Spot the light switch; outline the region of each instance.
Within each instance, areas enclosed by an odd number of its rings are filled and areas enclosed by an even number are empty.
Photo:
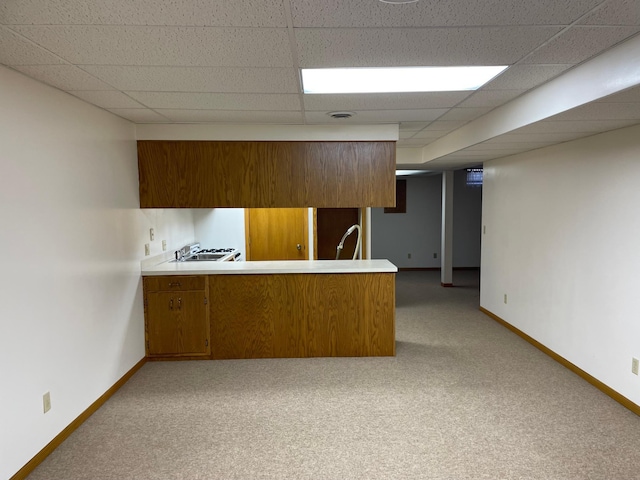
[[[150,230],[150,240],[153,241],[155,236],[154,231],[154,230],[152,227]]]

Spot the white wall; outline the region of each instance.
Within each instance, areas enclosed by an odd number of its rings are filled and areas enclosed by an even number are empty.
[[[631,357],[640,358],[640,297],[638,290],[640,219],[637,209],[640,204],[640,125],[486,163],[484,168],[483,219],[487,232],[483,237],[481,283],[481,305],[515,326],[634,402],[640,405],[640,377],[631,373]],[[508,304],[503,301],[504,293],[508,295]]]
[[[386,258],[400,268],[441,268],[441,208],[442,176],[438,174],[430,176],[407,177],[407,214],[385,214],[383,208],[373,208],[371,226],[372,258]],[[454,173],[454,194],[453,219],[454,223],[453,248],[453,267],[480,267],[480,233],[481,229],[482,189],[466,187],[466,171],[462,170]],[[437,253],[437,258],[433,258],[433,253]],[[412,259],[407,258],[410,252]]]
[[[9,478],[145,355],[140,265],[150,226],[156,228],[156,241],[151,243],[153,253],[159,253],[162,237],[177,244],[193,240],[193,222],[190,211],[139,210],[135,136],[133,124],[6,68],[0,66],[0,251],[3,257],[0,291],[0,470],[0,478]],[[51,391],[52,411],[43,415],[42,395]]]
[[[246,259],[245,236],[245,217],[243,208],[215,208],[211,209],[193,209],[196,242],[197,240],[203,248],[225,248],[232,247],[236,248],[242,252],[242,259]]]

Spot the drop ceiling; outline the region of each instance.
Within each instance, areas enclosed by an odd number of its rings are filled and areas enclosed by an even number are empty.
[[[640,33],[640,0],[446,0],[421,0],[417,3],[393,5],[373,0],[136,0],[87,1],[83,0],[3,0],[0,4],[0,63],[136,123],[172,123],[323,125],[399,124],[398,148],[421,149],[475,120],[628,40]],[[419,65],[510,65],[507,70],[476,92],[322,95],[302,95],[298,69],[317,67],[366,67]],[[575,108],[447,154],[428,163],[431,169],[462,166],[640,123],[640,86]],[[339,109],[356,113],[351,119],[334,120],[326,114]]]

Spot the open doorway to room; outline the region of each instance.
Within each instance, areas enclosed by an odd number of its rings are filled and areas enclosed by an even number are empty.
[[[318,208],[316,214],[316,235],[317,247],[315,250],[317,260],[334,260],[336,257],[336,249],[342,237],[345,233],[352,225],[359,224],[360,212],[359,208]],[[357,235],[353,234],[346,238],[340,259],[352,259],[356,245]],[[364,243],[364,239],[362,239],[361,243]]]

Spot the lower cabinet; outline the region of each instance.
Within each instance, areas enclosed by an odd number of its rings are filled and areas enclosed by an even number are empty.
[[[209,356],[211,351],[210,342],[210,329],[208,299],[208,278],[204,276],[155,276],[153,277],[144,277],[143,283],[144,289],[146,353],[148,357],[188,357]]]

